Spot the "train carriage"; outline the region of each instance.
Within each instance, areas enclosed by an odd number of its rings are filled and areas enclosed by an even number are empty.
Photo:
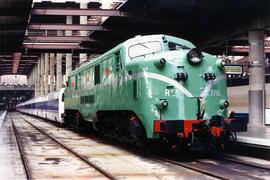
[[[60,123],[64,123],[64,118],[63,120],[64,112],[64,93],[65,89],[63,88],[58,91],[49,93],[48,95],[35,98],[29,100],[23,103],[17,105],[16,108],[19,111],[24,113],[29,114]]]

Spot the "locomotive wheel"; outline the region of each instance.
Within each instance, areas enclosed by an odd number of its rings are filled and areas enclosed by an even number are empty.
[[[146,145],[145,140],[146,142],[146,136],[145,131],[142,124],[137,116],[133,112],[129,111],[100,111],[96,113],[95,119],[92,128],[97,130],[98,134],[102,135],[112,140],[115,140],[124,144],[124,145],[137,147],[142,149],[148,146]]]

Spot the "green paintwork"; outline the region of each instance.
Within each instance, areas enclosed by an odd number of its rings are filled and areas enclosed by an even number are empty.
[[[148,138],[152,138],[153,134],[153,121],[157,119],[168,120],[193,120],[197,119],[196,114],[198,110],[197,97],[202,96],[206,111],[203,118],[208,119],[215,115],[220,115],[224,117],[227,115],[227,110],[220,107],[220,100],[227,100],[227,96],[225,76],[222,68],[218,67],[215,57],[203,52],[203,61],[197,65],[190,64],[186,58],[189,49],[177,50],[168,50],[168,42],[173,42],[191,48],[196,47],[191,43],[182,39],[170,36],[162,35],[151,35],[136,37],[128,40],[92,61],[73,71],[69,77],[69,82],[65,94],[65,110],[79,110],[85,120],[91,121],[97,111],[104,110],[133,110],[143,123]],[[132,45],[150,41],[159,41],[162,46],[162,51],[131,59],[128,54],[128,50]],[[177,72],[186,72],[189,78],[185,81],[178,81],[174,79]],[[202,76],[206,72],[215,74],[217,78],[213,81],[205,81]],[[169,104],[167,108],[160,110],[156,105],[161,99],[166,99]],[[95,85],[95,67],[100,64],[100,83]],[[115,53],[120,52],[121,58],[122,68],[118,68]],[[166,64],[160,67],[154,64],[162,58],[166,58]]]

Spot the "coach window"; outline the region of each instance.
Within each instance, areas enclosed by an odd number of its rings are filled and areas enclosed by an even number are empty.
[[[115,56],[116,70],[116,71],[120,71],[118,70],[122,69],[122,64],[120,52],[121,51],[117,52],[116,51]]]
[[[95,85],[100,83],[100,64],[98,65],[96,65],[94,69],[95,71],[94,77],[95,75],[94,79],[94,83]]]

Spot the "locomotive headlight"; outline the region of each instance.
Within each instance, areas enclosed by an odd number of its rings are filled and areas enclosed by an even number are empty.
[[[158,68],[160,68],[164,67],[166,63],[166,59],[164,58],[159,59],[154,61],[154,65]]]
[[[229,102],[226,100],[220,100],[219,104],[220,108],[224,109],[228,107],[229,107]]]
[[[201,63],[201,62],[203,58],[202,52],[198,49],[196,48],[191,49],[189,52],[188,52],[186,56],[189,62],[193,64],[197,64]]]
[[[158,100],[155,104],[159,109],[163,110],[167,108],[168,106],[168,101],[166,100]]]

